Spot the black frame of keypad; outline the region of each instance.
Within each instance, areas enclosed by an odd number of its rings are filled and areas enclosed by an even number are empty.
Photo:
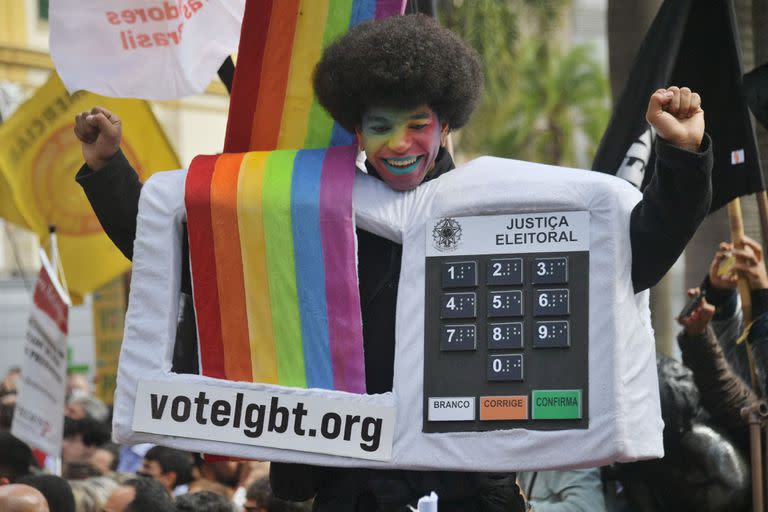
[[[426,258],[425,275],[425,311],[423,431],[429,433],[483,431],[521,428],[539,430],[583,429],[588,427],[589,393],[588,384],[589,252],[582,252],[438,256]],[[582,418],[571,420],[532,420],[533,403],[532,390],[580,389],[582,393]],[[512,396],[526,395],[528,399],[528,420],[480,420],[480,396]],[[475,421],[428,421],[428,398],[475,396]],[[569,289],[569,315],[533,317],[534,289]],[[487,311],[489,291],[520,289],[523,293],[523,316],[511,317],[489,317]],[[487,285],[488,266],[492,260],[500,258],[521,258],[523,262],[523,285]],[[533,343],[537,321],[569,320],[569,346],[565,348],[542,347],[534,348]],[[443,293],[476,292],[476,319],[441,319],[441,298]],[[492,381],[488,379],[489,357],[495,355],[519,354],[523,356],[524,375],[522,381]],[[487,338],[490,323],[523,322],[523,349],[507,348],[489,349]],[[568,283],[532,284],[534,264],[537,259],[566,257],[568,262]],[[441,350],[441,335],[443,325],[475,324],[476,350]],[[477,261],[477,286],[443,288],[444,263]]]

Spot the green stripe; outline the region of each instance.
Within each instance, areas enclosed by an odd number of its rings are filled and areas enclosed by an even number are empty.
[[[330,144],[333,126],[333,119],[318,102],[315,96],[313,99],[308,120],[308,126],[304,148],[309,149],[326,147]],[[353,0],[330,0],[328,14],[322,44],[323,50],[339,36],[347,32],[350,21]]]
[[[271,306],[272,320],[277,359],[278,383],[286,386],[306,388],[306,380],[295,270],[295,263],[291,217],[291,185],[293,170],[293,164],[297,151],[293,150],[272,151],[267,158],[262,196],[267,268]]]

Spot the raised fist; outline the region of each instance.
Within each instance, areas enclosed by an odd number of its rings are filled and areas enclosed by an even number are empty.
[[[666,89],[660,89],[653,93],[650,99],[646,115],[646,119],[661,137],[674,146],[691,151],[698,151],[704,134],[704,112],[701,107],[701,96],[685,87],[672,86]]]
[[[74,132],[76,136],[81,143],[83,156],[87,165],[93,170],[100,170],[116,154],[119,149],[121,138],[121,122],[117,115],[101,107],[95,107],[89,112],[82,112],[76,116]]]

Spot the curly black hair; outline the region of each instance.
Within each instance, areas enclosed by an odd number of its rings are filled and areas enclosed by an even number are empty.
[[[326,48],[314,71],[313,84],[315,93],[320,103],[340,125],[352,132],[360,126],[363,114],[369,107],[383,107],[410,109],[426,103],[453,130],[465,124],[479,101],[483,86],[483,71],[479,55],[455,34],[437,23],[433,18],[418,13],[362,23],[354,27]]]

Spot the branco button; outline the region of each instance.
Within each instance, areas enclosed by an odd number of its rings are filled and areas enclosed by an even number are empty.
[[[524,395],[516,396],[486,396],[480,397],[480,420],[484,421],[495,420],[524,420],[528,419],[528,397]]]
[[[428,398],[428,421],[471,421],[475,419],[475,397],[439,397],[431,398]]]

